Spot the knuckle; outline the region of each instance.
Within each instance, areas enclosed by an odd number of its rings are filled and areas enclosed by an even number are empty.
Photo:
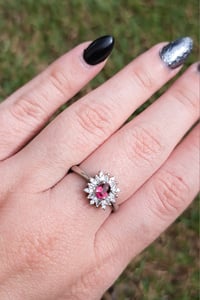
[[[18,120],[27,124],[27,119],[30,120],[35,123],[41,122],[45,117],[46,120],[46,113],[44,109],[40,103],[42,103],[42,101],[36,100],[34,96],[26,97],[25,96],[15,101],[15,103],[10,107],[10,111],[12,115],[13,116]]]
[[[17,251],[19,259],[20,266],[21,272],[23,272],[27,270],[39,270],[45,268],[46,264],[52,264],[54,263],[56,248],[58,241],[58,237],[54,235],[49,233],[50,234],[42,235],[44,234],[33,232],[35,233],[31,233],[25,234],[20,239],[19,243],[18,241]]]
[[[142,90],[151,90],[155,83],[154,83],[155,81],[152,74],[151,73],[147,71],[145,72],[141,72],[141,68],[134,68],[132,72],[132,79],[140,86]]]
[[[184,207],[188,198],[189,192],[189,188],[182,177],[168,171],[162,171],[156,179],[154,184],[153,187],[153,192],[156,196],[153,207],[157,214],[163,218],[163,216],[171,216],[172,214],[176,214],[181,211]]]
[[[42,271],[46,270],[47,266],[56,266],[57,261],[56,261],[58,254],[55,249],[58,243],[57,241],[57,237],[48,235],[41,234],[41,229],[39,233],[33,232],[23,232],[23,235],[21,232],[17,234],[16,229],[4,236],[5,242],[3,249],[2,243],[0,248],[1,262],[1,268],[6,274],[8,270],[12,269],[19,277],[23,277],[24,274],[35,272]],[[1,275],[0,280],[1,282]]]
[[[80,299],[82,299],[81,295],[85,295],[85,300],[89,298],[86,295],[88,295],[89,291],[94,290],[97,285],[98,287],[98,283],[100,279],[100,276],[98,276],[96,271],[93,268],[91,271],[90,269],[87,273],[81,274],[81,275],[79,279],[72,287],[72,295],[75,296],[75,295],[77,296],[77,300]]]
[[[62,97],[66,97],[67,94],[71,94],[73,92],[74,88],[74,81],[70,79],[73,78],[73,77],[69,71],[68,71],[67,75],[62,69],[62,68],[55,66],[57,67],[53,68],[52,69],[49,76],[49,80],[50,84],[53,88],[53,90],[56,90]]]
[[[6,132],[0,129],[0,162],[1,162],[6,159],[10,156],[13,150],[13,140],[10,139],[10,133],[13,133],[9,130],[6,131]],[[1,176],[1,168],[0,170],[0,175],[1,181],[0,190],[2,186],[3,186],[2,181],[4,177],[5,176]]]
[[[125,136],[125,143],[126,147],[124,147],[125,151],[128,158],[131,162],[137,163],[140,165],[145,163],[152,164],[152,163],[156,157],[157,158],[161,153],[163,149],[163,145],[160,142],[155,133],[155,129],[150,127],[150,125],[148,129],[143,126],[138,126],[138,125],[133,128],[130,128],[126,131]]]
[[[193,90],[188,88],[185,89],[181,88],[176,88],[176,89],[173,94],[174,99],[179,102],[186,107],[187,110],[190,109],[190,111],[197,113],[198,111],[198,97],[197,93]]]
[[[110,113],[110,109],[107,106],[95,103],[95,105],[91,104],[81,103],[83,104],[79,105],[77,110],[76,111],[76,118],[82,130],[83,129],[88,135],[88,133],[94,135],[98,137],[102,137],[106,135],[110,130],[112,117]]]

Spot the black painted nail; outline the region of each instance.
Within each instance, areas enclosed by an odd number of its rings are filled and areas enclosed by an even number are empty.
[[[103,61],[108,57],[112,50],[114,45],[114,37],[113,37],[109,35],[105,35],[107,36],[103,36],[95,40],[84,50],[83,57],[86,62],[90,65],[94,65],[98,64]]]
[[[160,57],[169,68],[174,69],[178,67],[184,63],[190,54],[192,50],[193,46],[193,40],[189,37],[183,37],[171,42],[165,46],[164,46],[160,52]]]

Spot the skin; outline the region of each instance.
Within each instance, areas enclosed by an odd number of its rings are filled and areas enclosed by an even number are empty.
[[[183,140],[184,135],[199,119],[199,108],[198,89],[199,75],[196,64],[191,65],[160,98],[128,124],[121,127],[127,118],[156,91],[177,74],[180,69],[170,70],[160,59],[158,53],[164,44],[158,44],[137,58],[109,80],[64,111],[42,130],[47,121],[57,109],[74,95],[104,67],[105,62],[95,66],[86,65],[82,57],[83,51],[89,43],[85,43],[78,46],[60,58],[34,79],[9,97],[0,106],[0,262],[0,299],[65,300],[99,299],[132,259],[159,236],[186,208],[194,198],[198,191],[199,163],[199,129],[197,124]],[[89,205],[82,190],[86,184],[83,178],[73,173],[67,174],[70,168],[78,163],[89,174],[95,174],[102,169],[116,176],[121,192],[118,199],[120,209],[112,215],[109,207],[104,211]]]

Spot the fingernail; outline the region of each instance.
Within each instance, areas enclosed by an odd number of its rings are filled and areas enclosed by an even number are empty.
[[[189,37],[183,37],[171,42],[162,48],[162,49],[159,54],[160,54],[160,56],[163,61],[169,68],[174,69],[178,67],[184,63],[190,54],[192,50],[193,46],[193,40]]]
[[[109,35],[105,35],[107,36],[103,36],[95,40],[84,50],[83,57],[87,64],[88,63],[90,65],[94,65],[98,64],[103,61],[108,57],[112,50],[114,45],[114,37]]]

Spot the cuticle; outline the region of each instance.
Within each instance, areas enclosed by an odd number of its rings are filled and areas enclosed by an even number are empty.
[[[92,68],[92,65],[90,65],[87,63],[86,62],[83,57],[83,56],[85,49],[84,49],[82,53],[83,54],[79,54],[79,59],[81,64],[84,68],[88,69],[88,70]]]

